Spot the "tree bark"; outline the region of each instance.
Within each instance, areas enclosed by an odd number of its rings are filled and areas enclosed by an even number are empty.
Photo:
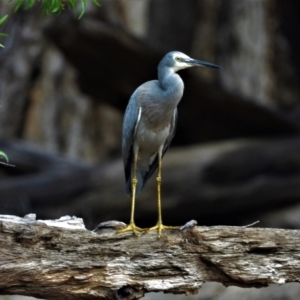
[[[156,232],[146,233],[136,237],[129,233],[116,235],[116,229],[124,227],[124,223],[113,221],[100,224],[94,232],[86,230],[81,219],[74,217],[63,217],[58,220],[50,221],[36,220],[33,213],[22,218],[5,215],[0,215],[0,294],[19,294],[52,299],[139,299],[148,291],[191,294],[197,292],[204,282],[211,281],[219,282],[227,286],[232,285],[244,287],[260,287],[275,283],[300,282],[300,232],[296,230],[232,227],[195,227],[193,222],[179,230],[165,231],[159,240]]]

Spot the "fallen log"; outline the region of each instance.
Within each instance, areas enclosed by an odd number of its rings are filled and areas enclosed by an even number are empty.
[[[300,231],[278,229],[231,227],[224,226],[212,227],[195,227],[187,225],[180,230],[165,231],[159,240],[156,232],[145,233],[137,237],[129,233],[116,235],[116,229],[123,227],[124,223],[113,221],[100,224],[93,232],[86,230],[82,220],[75,217],[63,217],[57,220],[36,220],[33,213],[22,218],[6,215],[0,215],[0,294],[18,294],[39,297],[45,299],[86,299],[127,300],[139,299],[148,291],[191,294],[197,292],[204,282],[211,281],[219,282],[227,286],[231,285],[245,287],[260,287],[275,283],[300,282]]]

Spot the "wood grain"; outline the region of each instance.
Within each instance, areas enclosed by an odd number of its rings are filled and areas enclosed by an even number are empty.
[[[259,228],[225,227],[195,227],[172,231],[164,231],[162,238],[158,239],[155,231],[136,237],[129,233],[123,234],[115,234],[116,228],[123,227],[123,223],[115,221],[102,224],[93,232],[86,230],[82,220],[75,217],[63,217],[59,220],[49,221],[35,220],[35,215],[31,214],[22,218],[4,215],[0,215],[0,294],[15,294],[28,295],[46,299],[139,299],[147,292],[196,293],[203,283],[209,281],[219,282],[227,286],[232,285],[244,287],[260,287],[275,283],[300,282],[300,231],[294,230]]]

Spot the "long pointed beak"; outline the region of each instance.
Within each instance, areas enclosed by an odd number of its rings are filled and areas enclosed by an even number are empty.
[[[192,66],[197,66],[206,67],[210,68],[221,69],[221,67],[217,65],[207,62],[201,61],[202,60],[191,59],[187,59],[183,61],[186,62],[186,63],[191,65]]]

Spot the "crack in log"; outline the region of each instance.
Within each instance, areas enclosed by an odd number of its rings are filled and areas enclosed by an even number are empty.
[[[204,255],[200,255],[199,258],[201,262],[205,265],[210,272],[214,273],[214,276],[220,280],[224,285],[228,285],[232,284],[237,285],[240,283],[237,280],[228,275],[220,265],[212,261],[209,257]]]
[[[131,300],[138,299],[144,296],[145,291],[142,289],[138,289],[132,286],[128,285],[122,287],[116,291],[116,299],[119,300]]]
[[[273,254],[281,250],[278,248],[272,247],[268,248],[254,247],[252,248],[245,253],[251,254],[262,255]]]

